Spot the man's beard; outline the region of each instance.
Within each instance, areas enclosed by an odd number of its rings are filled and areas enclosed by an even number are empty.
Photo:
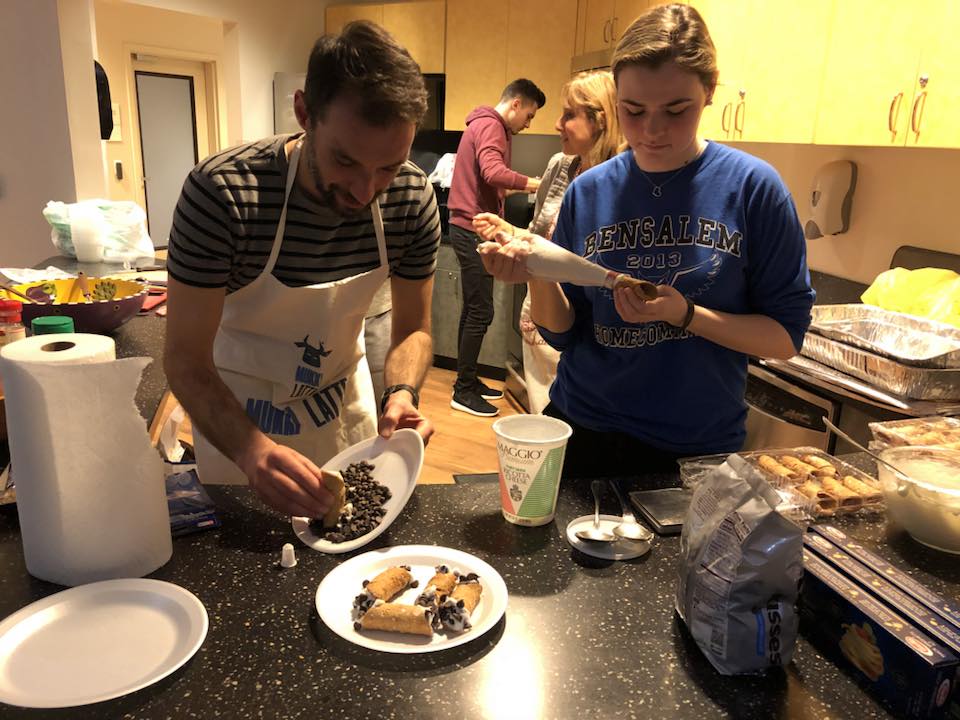
[[[338,200],[338,192],[345,195],[350,195],[347,191],[335,184],[326,185],[323,180],[315,161],[313,144],[309,135],[306,135],[301,153],[306,157],[308,171],[314,186],[307,193],[324,206],[332,209],[340,215],[349,216],[356,216],[365,212],[373,203],[377,196],[375,195],[367,204],[360,208],[344,207]]]

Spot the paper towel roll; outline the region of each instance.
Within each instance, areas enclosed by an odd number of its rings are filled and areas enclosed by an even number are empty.
[[[34,577],[68,586],[107,579],[142,576],[165,564],[173,554],[162,464],[151,444],[144,423],[133,402],[143,369],[152,361],[147,358],[115,359],[115,343],[110,337],[88,334],[56,334],[31,337],[3,347],[0,353],[0,373],[4,379],[11,459],[26,566]]]

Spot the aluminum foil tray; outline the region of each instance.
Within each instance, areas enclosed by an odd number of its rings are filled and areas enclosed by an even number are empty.
[[[922,368],[904,364],[893,360],[812,332],[807,331],[800,354],[840,371],[864,380],[880,388],[908,398],[923,400],[941,401],[960,400],[960,369],[940,369]]]
[[[921,446],[937,446],[960,450],[960,418],[952,417],[930,416],[932,417],[913,418],[891,421],[868,423],[869,427],[878,447]]]
[[[945,369],[950,368],[960,368],[960,328],[947,324],[863,304],[818,305],[813,308],[810,330],[826,337],[861,348],[904,364],[920,367]]]

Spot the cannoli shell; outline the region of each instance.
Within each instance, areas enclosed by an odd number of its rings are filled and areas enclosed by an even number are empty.
[[[773,457],[769,455],[760,455],[758,459],[758,464],[762,469],[775,476],[786,479],[792,479],[796,477],[797,473],[781,464]]]
[[[822,469],[833,468],[833,465],[828,461],[816,455],[804,455],[800,459],[807,464]]]
[[[817,502],[818,508],[822,510],[830,510],[837,507],[837,498],[826,492],[822,486],[812,481],[808,481],[797,487],[797,491],[803,495]]]
[[[333,494],[334,500],[328,511],[323,517],[323,527],[330,528],[337,526],[345,501],[345,484],[342,475],[338,472],[321,469],[321,478],[325,488]]]
[[[859,505],[861,501],[860,495],[847,487],[835,478],[822,478],[822,483],[825,490],[829,493],[839,498],[841,506]]]
[[[360,627],[365,630],[376,630],[421,635],[431,637],[433,633],[432,620],[433,614],[431,610],[419,606],[390,603],[383,603],[372,608],[360,619]]]
[[[644,301],[653,300],[658,297],[658,291],[656,285],[647,281],[638,279],[625,275],[621,275],[616,278],[614,288],[626,285],[632,288],[636,296]]]
[[[425,587],[429,588],[432,587],[436,589],[437,596],[441,597],[452,593],[457,583],[457,576],[450,572],[445,573],[441,572],[437,572],[430,580]]]
[[[871,499],[879,497],[880,493],[875,489],[866,483],[853,476],[844,476],[841,481],[846,488],[863,497]]]
[[[789,468],[801,475],[809,475],[814,473],[817,469],[817,467],[802,461],[798,458],[790,455],[784,455],[779,458],[779,462],[784,466]]]
[[[458,583],[449,597],[454,600],[458,601],[462,600],[464,604],[464,608],[471,614],[479,603],[482,592],[482,585],[478,582],[471,582],[469,583]]]
[[[383,571],[372,580],[366,584],[365,589],[376,598],[388,602],[401,593],[412,582],[412,575],[407,569],[397,566]]]

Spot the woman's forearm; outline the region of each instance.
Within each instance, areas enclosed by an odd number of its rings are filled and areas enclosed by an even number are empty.
[[[558,283],[543,280],[531,279],[528,283],[528,290],[531,300],[531,318],[535,324],[555,333],[564,333],[572,327],[574,322],[574,311],[569,301]]]
[[[724,347],[756,357],[779,359],[784,360],[796,355],[797,351],[788,332],[779,322],[767,316],[758,314],[744,315],[711,310],[697,305],[693,317],[688,327],[688,331]]]

